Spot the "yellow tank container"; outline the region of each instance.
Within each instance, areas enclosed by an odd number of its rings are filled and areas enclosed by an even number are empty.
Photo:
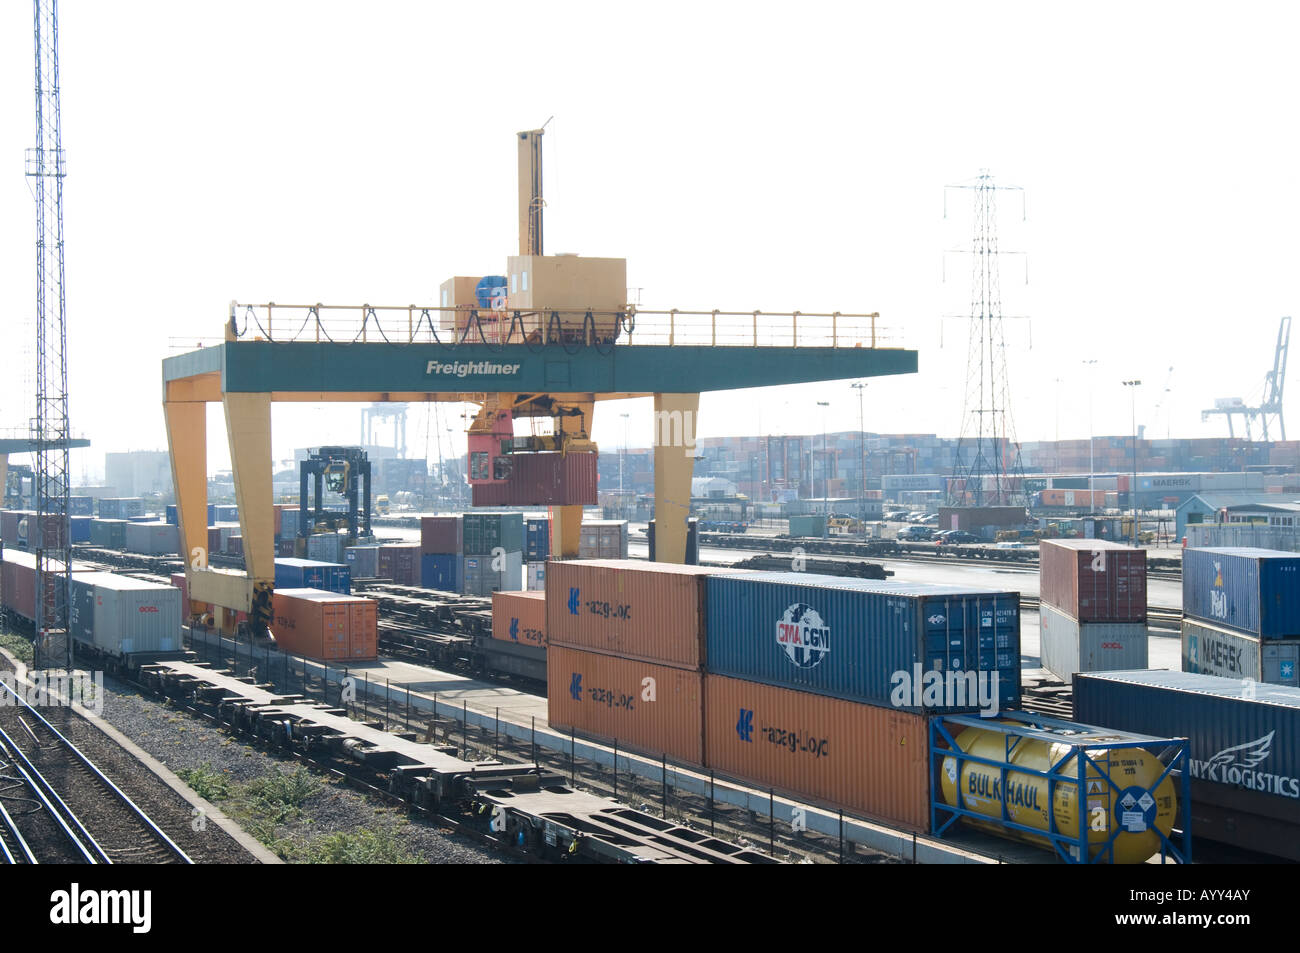
[[[1009,754],[1005,733],[969,727],[954,738],[960,749],[970,755],[1044,773],[1059,761],[1058,774],[1078,778],[1078,751],[1081,746],[1103,770],[1089,763],[1085,777],[1087,817],[1085,823],[1092,860],[1098,856],[1116,828],[1120,831],[1113,844],[1113,863],[1142,863],[1159,851],[1161,843],[1157,830],[1169,837],[1177,810],[1176,788],[1170,775],[1156,783],[1165,768],[1155,755],[1137,746],[1107,750],[1024,737],[1015,738]],[[963,760],[959,779],[966,809],[995,820],[962,819],[968,824],[995,834],[1051,848],[1050,839],[1001,826],[1003,796],[1011,822],[1048,832],[1048,778],[1009,770],[1003,792],[1000,767]],[[1077,782],[1056,782],[1052,806],[1057,832],[1077,840],[1079,828]],[[941,789],[946,804],[957,807],[958,758],[944,757],[941,773]],[[1091,743],[1105,740],[1091,736]],[[1108,784],[1102,771],[1115,785]]]

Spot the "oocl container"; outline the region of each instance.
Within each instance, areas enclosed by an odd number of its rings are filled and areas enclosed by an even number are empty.
[[[705,760],[708,767],[734,778],[864,814],[917,832],[927,830],[929,819],[928,718],[923,715],[710,674],[706,676]]]
[[[498,591],[492,595],[492,634],[494,639],[541,647],[547,646],[545,592],[512,592]]]
[[[703,760],[703,678],[700,672],[594,652],[551,646],[547,650],[548,720],[551,728],[574,731],[585,736],[618,742],[620,747],[699,766]]]
[[[595,650],[698,670],[703,662],[703,636],[705,616],[705,580],[712,574],[730,572],[726,570],[625,560],[550,561],[546,568],[547,633],[550,644]]]
[[[1263,639],[1300,639],[1300,554],[1245,547],[1228,548],[1187,549],[1183,554],[1183,608],[1185,616],[1250,634]]]
[[[1146,668],[1148,663],[1148,630],[1146,622],[1080,622],[1067,613],[1043,602],[1040,606],[1040,638],[1042,666],[1069,685],[1075,673]]]
[[[376,658],[377,649],[377,606],[373,600],[309,588],[276,589],[273,598],[273,623],[271,629],[278,647],[283,651],[323,660],[364,660]]]
[[[1056,607],[1081,622],[1143,622],[1147,618],[1146,554],[1143,550],[1101,539],[1079,540],[1045,540],[1040,542],[1040,592],[1042,604]]]
[[[129,654],[172,652],[180,648],[181,592],[169,584],[154,583],[110,573],[95,573],[84,576],[74,575],[71,585],[82,592],[83,605],[87,588],[93,591],[93,627],[89,635],[81,637],[106,653],[118,657]],[[81,626],[85,632],[85,621],[83,616]]]
[[[1261,640],[1256,637],[1185,618],[1182,622],[1182,670],[1188,672],[1291,686],[1300,686],[1300,640]],[[1123,668],[1142,668],[1146,666],[1123,666]]]
[[[715,575],[708,580],[707,671],[716,674],[874,704],[920,710],[992,710],[1018,707],[1021,686],[1019,593],[973,588],[851,579],[794,572]]]

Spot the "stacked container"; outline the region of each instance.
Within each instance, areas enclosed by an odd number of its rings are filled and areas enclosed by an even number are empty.
[[[68,501],[68,511],[70,516],[81,516],[90,517],[94,516],[94,498],[89,496],[69,496]]]
[[[179,535],[177,526],[163,522],[127,522],[124,529],[124,549],[129,552],[156,555],[176,555],[179,551]]]
[[[461,587],[463,527],[461,518],[457,516],[427,516],[421,518],[420,573],[419,585],[425,588],[458,593]]]
[[[35,621],[36,571],[36,554],[5,548],[0,556],[0,600],[5,608],[30,621]],[[74,576],[92,571],[74,562],[71,570]]]
[[[460,592],[476,595],[488,595],[497,590],[515,591],[521,589],[524,536],[522,513],[467,513],[463,516],[462,537],[461,583]]]
[[[373,600],[309,588],[277,588],[274,594],[272,631],[278,647],[283,651],[325,661],[338,660],[373,660],[377,653],[377,605]]]
[[[127,519],[144,514],[144,501],[140,498],[100,498],[98,502],[98,515],[103,519]]]
[[[282,540],[291,540],[297,537],[302,512],[297,508],[286,508],[281,511],[281,521],[279,535]]]
[[[544,592],[512,592],[498,591],[492,595],[492,635],[494,639],[542,648],[547,645],[546,632],[546,608]]]
[[[275,586],[276,590],[307,588],[318,589],[340,594],[349,594],[351,578],[349,568],[345,565],[295,558],[276,558],[275,563]]]
[[[626,559],[628,555],[628,521],[599,520],[585,522],[581,525],[579,543],[579,559]]]
[[[379,546],[374,545],[348,547],[345,552],[345,563],[349,566],[351,579],[371,579],[379,576]]]
[[[346,537],[334,532],[317,533],[307,537],[306,544],[306,552],[307,558],[324,562],[341,563],[345,561]]]
[[[76,543],[90,543],[90,527],[93,517],[82,515],[72,515],[69,519],[71,542]]]
[[[99,572],[73,575],[70,593],[69,622],[74,639],[92,645],[106,654],[119,658],[123,656],[174,652],[180,648],[182,594],[170,584],[153,583],[110,573]]]
[[[1147,668],[1148,658],[1146,551],[1103,539],[1043,540],[1040,544],[1040,646],[1043,667],[1068,684],[1076,673]]]
[[[1184,671],[1293,686],[1300,685],[1300,554],[1253,548],[1186,549],[1183,558],[1182,666]]]
[[[381,544],[378,553],[377,562],[378,576],[392,581],[400,585],[419,586],[421,582],[421,544],[417,543]]]
[[[526,590],[544,591],[545,569],[546,560],[550,558],[550,518],[543,516],[525,516],[524,568],[525,578],[524,586]]]

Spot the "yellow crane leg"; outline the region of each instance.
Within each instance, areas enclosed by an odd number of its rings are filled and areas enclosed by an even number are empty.
[[[275,571],[271,428],[271,395],[267,393],[224,393],[223,397],[234,484],[243,544],[243,555],[248,583],[253,590],[261,583],[273,587]],[[251,610],[251,594],[245,608]]]
[[[168,384],[164,402],[164,414],[168,440],[173,482],[177,503],[179,548],[187,579],[187,589],[193,614],[198,614],[200,604],[212,601],[196,592],[196,574],[207,572],[208,562],[206,447],[207,398],[187,381],[173,381]]]
[[[577,559],[579,554],[581,525],[584,507],[580,505],[551,507],[551,559]],[[574,434],[589,440],[595,403],[594,398],[583,400],[565,400],[566,406],[575,406],[582,411],[580,415],[563,416],[558,418],[560,432]]]
[[[695,459],[695,436],[700,394],[667,394],[655,393],[654,398],[655,536],[656,542],[656,561],[680,564],[685,563],[692,476]]]

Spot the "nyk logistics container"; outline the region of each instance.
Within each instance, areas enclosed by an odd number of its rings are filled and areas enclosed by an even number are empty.
[[[377,653],[377,605],[373,600],[310,588],[287,588],[274,591],[272,632],[278,646],[282,651],[322,660],[373,660]]]
[[[460,554],[462,547],[462,522],[460,516],[427,516],[421,518],[421,554]]]
[[[1300,689],[1185,672],[1131,671],[1082,674],[1073,683],[1075,720],[1117,729],[1167,737],[1189,738],[1193,835],[1300,861]]]
[[[705,580],[712,574],[736,571],[626,560],[550,561],[546,567],[547,634],[550,644],[600,651],[698,670],[704,662]]]
[[[705,739],[706,767],[761,788],[774,788],[800,799],[808,798],[918,832],[927,830],[929,818],[928,716],[898,709],[868,705],[790,689],[710,674],[705,677]]]
[[[499,591],[492,594],[492,635],[494,639],[539,647],[546,647],[546,609],[544,592],[513,592]]]
[[[619,743],[619,747],[694,765],[703,762],[703,675],[699,672],[601,653],[552,645],[547,649],[548,720],[551,727]]]
[[[707,580],[707,672],[890,707],[954,711],[1018,707],[1021,687],[1019,593],[962,587],[863,580],[790,572],[713,575]],[[551,626],[552,642],[559,637]]]
[[[1242,632],[1264,639],[1300,639],[1300,554],[1245,547],[1189,549],[1183,553],[1183,608],[1185,616]]]
[[[1042,666],[1069,685],[1074,674],[1081,672],[1109,671],[1146,668],[1148,664],[1148,629],[1146,622],[1082,622],[1043,601],[1040,605],[1040,641]]]
[[[1053,606],[1081,622],[1112,622],[1121,623],[1144,622],[1147,617],[1146,551],[1102,539],[1074,540],[1045,540],[1040,542],[1040,592],[1042,604]]]
[[[73,627],[73,638],[92,645],[105,654],[119,658],[128,655],[174,652],[180,648],[181,592],[169,584],[154,583],[116,574],[99,572],[73,575],[71,583],[70,601],[76,610],[76,623]]]
[[[295,558],[276,558],[275,563],[275,589],[289,589],[306,588],[319,589],[342,594],[350,593],[350,571],[346,565]]]
[[[1185,618],[1182,622],[1182,669],[1186,672],[1214,675],[1241,680],[1247,679],[1279,685],[1300,686],[1300,640],[1261,640],[1252,636]],[[1146,666],[1124,666],[1124,668],[1142,668]]]

